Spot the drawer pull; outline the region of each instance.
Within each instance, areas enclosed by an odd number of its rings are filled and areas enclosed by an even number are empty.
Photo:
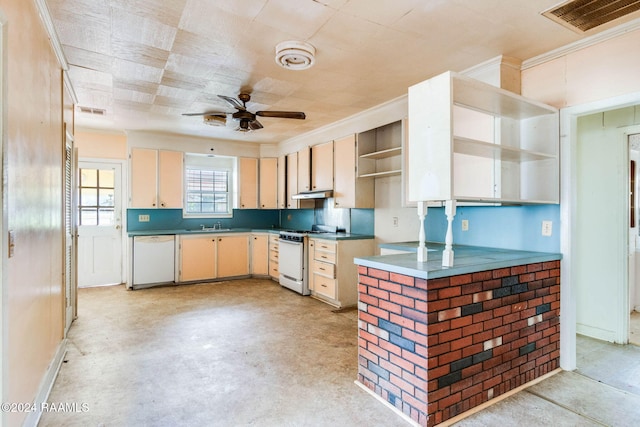
[[[323,284],[321,284],[321,287],[327,288],[327,285]]]

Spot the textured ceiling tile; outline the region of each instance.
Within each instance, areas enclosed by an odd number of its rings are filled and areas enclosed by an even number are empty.
[[[66,22],[60,22],[56,25],[57,33],[62,44],[67,45],[86,50],[106,54],[111,54],[110,33],[99,28],[77,23],[70,23]]]
[[[166,106],[179,109],[187,109],[190,105],[190,101],[182,99],[175,98],[163,96],[156,96],[154,105]]]
[[[75,66],[108,73],[112,70],[113,62],[113,57],[100,53],[65,45],[63,48],[68,63]]]
[[[222,43],[217,43],[215,39],[201,34],[197,34],[189,31],[178,30],[172,49],[172,53],[199,59],[205,59],[213,55],[230,56],[234,54],[236,48]]]
[[[126,40],[119,39],[114,37],[111,43],[113,56],[116,58],[157,68],[164,68],[169,55],[169,51],[163,50],[149,46]]]
[[[226,11],[217,7],[215,3],[204,1],[189,1],[184,10],[178,28],[187,31],[209,37],[212,43],[217,43],[231,46],[235,46],[240,39],[242,31],[250,25],[252,20]]]
[[[417,5],[424,2],[424,0],[396,0],[379,2],[377,7],[372,7],[371,0],[349,0],[339,11],[353,15],[368,21],[384,25],[389,25],[393,23],[413,9]]]
[[[270,0],[254,20],[284,31],[296,39],[305,40],[313,35],[335,14],[335,10],[319,3],[307,1]]]
[[[194,77],[188,76],[172,71],[165,70],[162,77],[161,84],[167,86],[195,91],[199,92],[199,91],[203,90],[207,83],[206,79],[198,79]]]
[[[447,70],[459,71],[501,54],[524,59],[552,50],[584,37],[541,17],[539,12],[556,4],[559,0],[476,0],[404,0],[382,1],[357,0],[121,0],[46,0],[70,67],[69,76],[81,105],[106,109],[108,113],[104,118],[80,113],[76,125],[101,127],[115,130],[140,129],[181,133],[231,140],[276,143],[406,94],[407,87]],[[234,125],[222,129],[204,125],[201,117],[182,117],[182,112],[229,111],[233,109],[216,95],[237,97],[240,92],[251,92],[250,110],[305,111],[307,120],[264,118],[262,130],[248,133],[233,132]],[[287,70],[274,63],[275,45],[286,40],[309,41],[316,49],[316,62],[312,68],[302,71]]]
[[[110,90],[113,85],[113,78],[111,74],[94,70],[74,66],[70,66],[68,73],[73,82],[85,82],[85,87],[90,86],[101,88],[105,90]]]
[[[191,90],[161,85],[158,88],[157,95],[171,98],[182,99],[189,103],[193,101],[197,97],[197,93]]]
[[[168,26],[177,27],[179,23],[184,8],[187,0],[110,0],[110,5],[115,9],[125,10],[130,13],[145,17],[153,17],[153,19]]]
[[[141,45],[148,46],[167,51],[171,49],[177,31],[176,27],[166,25],[147,17],[143,17],[129,13],[120,9],[114,9],[112,15],[112,34],[119,39],[126,41],[134,42]]]
[[[287,96],[291,94],[300,87],[300,85],[284,80],[277,80],[270,77],[265,77],[259,81],[253,86],[254,90],[264,92],[276,94],[282,96]]]
[[[114,77],[126,78],[131,76],[135,76],[139,80],[159,83],[161,79],[163,71],[162,69],[141,64],[126,60],[116,59],[114,62],[114,69],[113,73]]]
[[[150,111],[151,104],[147,103],[142,103],[131,100],[126,100],[118,100],[113,103],[113,108],[116,113],[121,114],[129,114],[129,110],[140,111]]]
[[[114,89],[123,89],[146,93],[148,94],[155,95],[157,92],[159,84],[151,82],[135,80],[119,79],[114,79],[113,84]]]
[[[155,96],[152,94],[126,89],[114,88],[113,92],[113,96],[115,101],[130,101],[138,103],[147,104],[152,104]]]

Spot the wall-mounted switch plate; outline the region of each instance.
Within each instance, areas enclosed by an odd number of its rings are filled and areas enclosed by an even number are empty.
[[[463,219],[461,222],[462,231],[468,231],[469,227],[469,220]]]
[[[146,214],[140,214],[138,217],[138,221],[141,222],[149,222],[150,220],[150,215]]]
[[[393,225],[394,227],[398,227],[398,217],[393,217]]]
[[[552,236],[552,221],[542,221],[542,236]]]

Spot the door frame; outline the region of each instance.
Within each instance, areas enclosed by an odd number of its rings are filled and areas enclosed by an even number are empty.
[[[77,247],[78,243],[77,234],[77,175],[78,168],[77,157],[77,149],[75,146],[74,138],[67,128],[67,124],[64,122],[64,154],[65,170],[63,170],[64,189],[63,194],[63,228],[64,232],[63,245],[63,263],[65,295],[65,300],[64,311],[65,315],[64,326],[64,335],[66,336],[72,323],[77,317],[77,293],[78,289],[77,272]],[[70,235],[67,234],[66,224],[67,206],[70,210]],[[70,176],[66,177],[66,162],[70,161]],[[67,194],[67,184],[70,185],[70,194]],[[71,248],[70,254],[67,248],[68,243]],[[67,264],[71,265],[67,272]],[[66,288],[69,281],[70,282],[69,289]],[[65,181],[69,179],[69,184]],[[66,240],[70,238],[70,243]],[[70,197],[69,201],[66,197]]]
[[[79,157],[77,163],[77,167],[75,173],[79,175],[80,163],[87,163],[112,164],[120,166],[120,176],[121,187],[120,191],[121,215],[121,252],[122,256],[121,265],[122,263],[121,279],[120,283],[127,283],[129,268],[128,258],[129,252],[129,245],[126,231],[127,227],[128,187],[128,164],[127,160],[111,159],[105,158]],[[76,212],[78,208],[78,199],[76,198],[74,208]],[[79,181],[76,186],[76,191],[79,191]],[[77,228],[76,228],[76,241],[78,237]]]
[[[0,400],[3,402],[7,401],[8,379],[8,360],[7,354],[9,333],[8,322],[8,283],[7,274],[8,252],[7,248],[8,244],[7,192],[7,184],[5,180],[4,167],[6,157],[7,123],[7,101],[6,97],[7,71],[7,19],[1,7],[0,9],[0,200],[2,204],[0,208],[0,254],[1,258],[0,263],[0,380]],[[0,425],[7,425],[7,412],[3,411],[0,414]]]
[[[560,322],[560,367],[565,370],[575,370],[577,366],[576,348],[577,318],[577,306],[575,277],[573,269],[575,265],[577,228],[574,219],[577,213],[577,152],[578,130],[577,122],[578,117],[640,104],[640,92],[632,93],[560,109],[560,148],[561,170],[560,220],[562,225],[560,235],[562,258],[561,263],[561,294],[560,309],[562,314]],[[628,314],[625,310],[626,322],[621,315],[616,318],[618,323],[617,336],[621,336],[623,331],[628,329]],[[626,284],[615,291],[622,293],[626,292],[626,300],[623,295],[621,300],[628,301],[628,294],[629,290],[628,279]],[[628,208],[628,201],[619,209]]]

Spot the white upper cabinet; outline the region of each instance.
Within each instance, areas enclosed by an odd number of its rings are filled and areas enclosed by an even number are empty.
[[[261,158],[259,162],[259,192],[260,208],[265,209],[278,209],[278,158]]]
[[[239,207],[242,209],[256,209],[258,206],[258,158],[239,158]]]
[[[408,169],[408,200],[413,201],[436,201],[453,200],[465,202],[514,203],[559,203],[559,128],[558,109],[453,72],[447,72],[409,88],[409,126],[406,158]]]
[[[311,187],[312,191],[332,190],[334,185],[334,145],[333,141],[311,146]]]
[[[130,155],[131,181],[131,196],[130,207],[135,208],[182,208],[183,182],[183,153],[175,151],[133,148]]]

